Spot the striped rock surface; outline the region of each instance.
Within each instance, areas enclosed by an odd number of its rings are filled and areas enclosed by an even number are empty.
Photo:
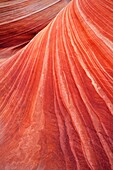
[[[16,52],[21,48],[27,44],[36,34],[50,22],[63,7],[67,5],[67,0],[15,0],[10,0],[12,1],[6,0],[7,1],[2,0],[4,1],[0,1],[0,58],[6,57],[10,56]]]
[[[58,14],[53,21],[36,36],[23,48],[14,55],[0,63],[0,169],[3,170],[113,170],[113,4],[112,0],[73,0]]]

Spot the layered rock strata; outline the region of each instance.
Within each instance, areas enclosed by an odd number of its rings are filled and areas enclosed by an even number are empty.
[[[57,15],[53,21],[36,36],[23,48],[14,55],[0,63],[0,138],[0,169],[17,170],[92,170],[113,170],[113,11],[112,13],[113,5],[112,0],[74,0]]]
[[[14,1],[16,0],[12,0],[10,1],[8,0],[4,2],[0,1],[0,58],[4,58],[9,57],[15,53],[29,42],[33,37],[51,21],[62,8],[66,6],[67,2],[66,0],[20,0]]]

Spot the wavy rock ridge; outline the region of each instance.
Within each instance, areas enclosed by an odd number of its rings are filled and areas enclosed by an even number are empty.
[[[64,6],[66,6],[67,2],[66,0],[31,0],[17,0],[19,1],[11,0],[12,1],[6,0],[8,1],[2,2],[0,0],[0,58],[4,58],[9,57],[20,49],[28,43],[35,35],[49,23]]]
[[[0,119],[1,123],[0,148],[0,169],[17,170],[26,170],[30,169],[35,170],[94,170],[113,170],[113,82],[113,5],[112,0],[89,0],[72,0],[66,8],[60,12],[54,20],[45,28],[27,45],[10,58],[1,62],[0,67]]]

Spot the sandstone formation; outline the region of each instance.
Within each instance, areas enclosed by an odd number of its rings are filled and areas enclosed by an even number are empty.
[[[0,66],[0,170],[113,170],[113,4],[112,0],[72,0],[51,22],[24,47],[19,50],[9,58],[1,59]]]
[[[6,0],[7,1],[2,0],[4,1],[0,1],[0,57],[5,58],[10,56],[16,52],[28,43],[36,34],[50,22],[63,7],[67,5],[67,0],[15,0],[10,0],[12,1]]]

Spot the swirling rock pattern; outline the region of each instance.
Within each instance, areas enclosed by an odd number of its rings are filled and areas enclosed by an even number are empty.
[[[27,44],[37,33],[49,23],[64,6],[66,6],[67,2],[66,0],[19,0],[17,1],[13,0],[9,1],[9,0],[4,2],[0,2],[0,55],[1,53],[0,58],[6,57],[10,56],[16,52],[21,48]]]
[[[36,36],[23,48],[14,55],[6,60],[1,62],[0,67],[0,130],[0,169],[17,170],[70,170],[113,170],[113,11],[112,13],[113,5],[112,0],[74,0],[57,15],[53,21]]]

